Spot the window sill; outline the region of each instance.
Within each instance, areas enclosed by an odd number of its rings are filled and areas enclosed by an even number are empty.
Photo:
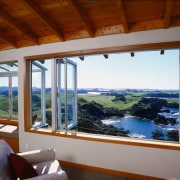
[[[172,142],[154,141],[148,140],[136,139],[121,137],[116,137],[103,135],[93,134],[89,134],[78,132],[52,132],[51,130],[43,129],[30,129],[25,132],[27,132],[41,134],[43,134],[53,136],[58,136],[68,138],[84,140],[91,141],[102,142],[107,143],[118,144],[134,146],[138,146],[154,148],[163,149],[176,150],[180,150],[180,143]]]
[[[18,120],[14,120],[4,119],[0,118],[0,124],[9,125],[19,126],[18,125]]]

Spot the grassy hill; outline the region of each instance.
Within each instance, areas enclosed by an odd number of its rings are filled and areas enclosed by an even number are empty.
[[[98,95],[88,94],[78,95],[78,99],[81,100],[83,99],[88,102],[94,101],[98,103],[103,105],[103,106],[112,108],[112,107],[116,108],[120,110],[127,111],[135,104],[136,104],[144,97],[148,97],[149,92],[131,92],[133,93],[128,93],[124,95],[124,96],[126,100],[124,101],[120,101],[113,102],[113,100],[115,97],[116,96],[108,95]],[[164,99],[165,100],[169,103],[178,103],[179,105],[179,98],[160,97],[160,99]],[[167,91],[167,94],[172,93],[172,92]]]

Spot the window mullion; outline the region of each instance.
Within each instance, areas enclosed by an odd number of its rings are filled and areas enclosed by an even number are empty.
[[[77,67],[75,64],[74,69],[74,79],[75,77],[74,82],[74,91],[75,89],[74,96],[75,96],[74,99],[74,120],[76,125],[77,123],[77,109],[78,111],[77,106]]]
[[[51,96],[52,102],[52,131],[56,131],[57,129],[57,121],[56,123],[57,119],[57,73],[56,62],[54,58],[51,62],[52,66],[51,75],[51,82],[52,92]]]
[[[41,71],[42,77],[41,82],[42,86],[41,91],[41,98],[42,96],[41,101],[42,106],[41,110],[43,122],[45,125],[46,121],[46,94],[45,87],[45,83],[46,75],[45,77],[46,73],[45,75],[45,70],[42,69]]]
[[[9,79],[8,77],[9,81],[9,91],[8,96],[9,98],[8,97],[9,101],[8,99],[9,103],[9,117],[11,120],[12,116],[12,76],[9,75]]]
[[[64,72],[64,76],[65,90],[65,131],[67,131],[67,129],[68,123],[67,125],[68,122],[67,117],[68,119],[67,108],[67,57],[65,60]]]
[[[58,63],[58,116],[57,123],[58,129],[61,129],[62,124],[61,111],[61,64],[59,60]]]

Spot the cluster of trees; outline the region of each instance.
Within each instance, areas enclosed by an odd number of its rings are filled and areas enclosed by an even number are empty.
[[[9,113],[9,94],[8,90],[4,90],[2,91],[1,89],[0,94],[0,107],[1,115],[8,115]],[[13,114],[11,115],[16,116],[18,115],[18,92],[17,90],[13,90],[12,93],[13,110]]]
[[[130,131],[125,131],[124,129],[120,129],[116,128],[111,125],[109,125],[109,126],[102,123],[101,119],[105,118],[106,117],[110,117],[115,116],[122,117],[124,116],[122,112],[119,110],[115,108],[106,108],[102,105],[94,101],[88,102],[81,100],[78,104],[78,126],[76,127],[78,130],[78,131],[91,133],[100,134],[110,135],[123,136],[128,136],[129,132]]]
[[[165,118],[165,117],[158,114],[161,110],[163,106],[168,107],[178,108],[179,104],[177,103],[168,103],[166,100],[157,98],[142,98],[139,102],[131,107],[130,112],[132,115],[137,116],[143,118],[151,119],[154,120],[155,123],[163,124],[166,125],[170,123],[170,124],[175,125],[176,123],[175,119],[171,118]]]
[[[178,130],[171,130],[166,133],[166,134],[159,130],[155,130],[157,131],[153,131],[152,134],[152,138],[158,140],[163,140],[174,141],[178,142],[179,140],[179,135]]]
[[[179,94],[177,93],[171,93],[159,92],[155,92],[153,93],[149,93],[145,96],[150,97],[164,98],[179,98]]]
[[[157,115],[160,111],[163,106],[167,106],[167,104],[168,104],[166,100],[162,99],[154,98],[142,98],[138,103],[133,105],[130,110],[130,114],[143,118],[151,119],[155,119]]]
[[[158,124],[162,124],[166,125],[171,124],[172,125],[176,125],[176,123],[177,123],[175,118],[167,118],[161,115],[157,114],[157,115],[154,120],[155,123]]]
[[[116,102],[114,103],[121,101],[126,102],[126,100],[125,95],[121,94],[116,94],[114,100],[113,98],[112,102]]]

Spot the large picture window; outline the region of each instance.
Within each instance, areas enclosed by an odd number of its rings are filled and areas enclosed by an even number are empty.
[[[32,66],[31,79],[31,88],[32,100],[31,104],[32,128],[42,128],[50,129],[54,131],[70,131],[74,133],[80,132],[105,135],[154,140],[159,140],[177,142],[179,141],[179,49],[172,49],[170,50],[162,50],[122,53],[114,53],[90,55],[66,58],[60,58],[31,61]]]
[[[0,118],[5,119],[17,119],[18,117],[18,73],[17,71],[18,67],[17,62],[10,62],[6,63],[0,64]]]

